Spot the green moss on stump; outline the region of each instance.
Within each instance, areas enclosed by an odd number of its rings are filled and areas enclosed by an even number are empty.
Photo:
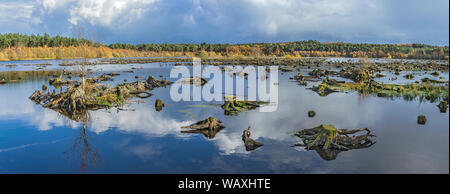
[[[414,79],[414,76],[412,74],[408,74],[404,76],[404,78],[409,79]]]
[[[308,117],[314,117],[316,115],[315,111],[311,110],[309,111],[308,112]]]
[[[425,125],[427,121],[426,117],[423,115],[419,115],[417,118],[417,123],[423,125]]]
[[[224,99],[225,99],[225,103],[221,106],[224,111],[225,116],[226,115],[230,115],[232,116],[237,115],[241,112],[242,112],[255,109],[259,107],[263,104],[267,104],[267,102],[258,101],[254,101],[240,100],[235,97],[237,96],[225,96]]]
[[[158,112],[162,110],[162,108],[166,105],[163,104],[162,100],[158,99],[156,99],[155,104],[155,108],[157,112],[158,110]]]

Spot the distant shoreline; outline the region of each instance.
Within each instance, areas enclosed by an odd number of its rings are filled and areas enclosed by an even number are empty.
[[[233,60],[251,60],[256,59],[263,60],[274,59],[278,58],[294,61],[305,59],[320,59],[333,58],[346,60],[359,59],[382,60],[397,60],[402,61],[402,60],[406,61],[410,60],[427,61],[431,62],[436,61],[448,62],[448,59],[439,59],[417,58],[381,58],[359,57],[354,57],[332,56],[308,57],[301,57],[295,58],[297,57],[281,56],[236,56],[226,57],[228,56],[222,57],[200,57],[193,54],[188,55],[172,56],[163,56],[165,55],[157,56],[136,56],[114,57],[89,57],[86,59],[103,59],[107,60],[122,59],[127,59],[125,58],[133,59],[137,59],[141,58],[148,59],[154,58],[167,59],[192,59],[193,57],[197,57],[206,60],[226,60],[224,61]],[[26,58],[13,60],[5,59],[0,59],[0,62],[30,61],[47,60],[53,61],[60,60],[78,60],[85,59],[82,57],[68,57],[66,58]]]
[[[323,43],[314,40],[273,43],[224,44],[209,44],[205,43],[197,44],[168,44],[164,43],[156,44],[139,44],[135,45],[119,43],[106,45],[82,38],[74,38],[58,36],[51,37],[47,33],[43,36],[39,35],[26,35],[9,33],[7,34],[0,34],[0,61],[56,59],[97,58],[130,57],[179,57],[222,58],[270,57],[282,57],[293,60],[304,57],[334,57],[357,58],[375,58],[418,59],[449,60],[449,46],[435,46],[414,43],[408,44],[376,44],[354,43]]]

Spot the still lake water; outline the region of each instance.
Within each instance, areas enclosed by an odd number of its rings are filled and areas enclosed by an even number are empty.
[[[133,98],[123,107],[132,110],[122,111],[115,109],[90,111],[86,131],[82,124],[70,120],[52,110],[43,108],[27,98],[44,83],[48,84],[48,78],[42,77],[23,82],[0,85],[0,173],[449,173],[449,113],[440,113],[436,103],[380,98],[373,96],[361,96],[354,92],[346,93],[333,93],[323,98],[307,88],[315,84],[310,82],[306,88],[288,80],[297,72],[279,72],[278,76],[278,109],[274,112],[267,113],[254,110],[242,113],[237,116],[226,116],[220,106],[224,102],[174,102],[169,95],[170,86],[166,88],[158,88],[152,91],[153,96],[146,99]],[[314,127],[321,124],[332,124],[339,128],[353,129],[367,127],[378,137],[374,138],[377,143],[369,148],[340,152],[334,160],[324,160],[315,150],[307,151],[298,147],[291,147],[300,140],[291,134],[295,131]],[[113,77],[114,81],[102,83],[113,85],[121,82],[125,79],[132,83],[137,75],[145,78],[151,76],[168,78],[172,65],[155,63],[151,64],[104,65],[91,67],[94,76],[116,71],[120,76]],[[216,134],[211,140],[201,134],[182,134],[180,127],[212,116],[222,121],[226,128]],[[241,138],[242,133],[249,125],[252,129],[252,138],[265,145],[248,153]],[[21,66],[20,63],[27,64],[34,62],[0,62],[0,71],[36,69],[36,66]],[[162,100],[166,105],[160,113],[155,110],[154,103],[157,98]],[[424,125],[417,125],[416,118],[421,114],[426,115],[428,122]],[[312,118],[307,117],[308,110],[315,110],[316,116]],[[416,78],[428,77],[421,72],[416,72]],[[5,67],[10,63],[18,63],[17,67]],[[400,77],[394,82],[408,82]],[[61,68],[56,64],[45,69]],[[447,80],[449,72],[440,74]],[[378,80],[387,82],[389,76]],[[135,66],[134,73],[124,72],[130,70]]]

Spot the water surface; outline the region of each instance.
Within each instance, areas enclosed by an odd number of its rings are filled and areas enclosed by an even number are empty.
[[[169,87],[156,89],[150,92],[155,95],[147,99],[132,98],[124,107],[128,111],[122,111],[115,109],[91,111],[85,129],[82,124],[72,121],[52,110],[43,108],[27,98],[43,84],[48,82],[48,78],[42,77],[22,82],[0,85],[0,173],[449,173],[449,113],[440,113],[435,103],[381,98],[374,96],[361,96],[354,92],[344,93],[333,93],[323,98],[307,88],[315,83],[309,83],[308,87],[300,86],[288,79],[297,72],[280,72],[278,76],[279,80],[279,99],[277,111],[266,113],[255,110],[242,113],[237,116],[226,116],[220,106],[224,102],[175,102],[170,98]],[[298,147],[291,146],[300,140],[292,136],[293,131],[314,127],[321,124],[332,124],[339,128],[352,129],[368,127],[376,137],[376,144],[366,149],[352,150],[339,153],[335,160],[324,160],[315,150],[307,151]],[[168,78],[172,65],[155,63],[153,64],[101,65],[92,67],[93,76],[111,72],[120,73],[111,81],[104,84],[116,85],[125,79],[129,82],[136,81],[135,75],[145,78],[149,76]],[[226,127],[211,139],[199,134],[182,134],[180,127],[212,116],[222,121]],[[241,137],[242,133],[250,125],[252,129],[252,137],[265,145],[251,152],[246,152]],[[19,65],[15,67],[0,66],[1,71],[21,70],[36,67]],[[154,103],[157,98],[162,99],[166,105],[160,113],[155,110]],[[421,114],[426,115],[428,122],[424,125],[417,125],[416,118]],[[308,110],[315,110],[316,116],[312,118],[307,117]],[[429,76],[421,72],[415,72],[417,79]],[[388,76],[379,80],[388,82],[390,72],[383,72]],[[396,82],[406,82],[412,80],[403,80],[401,74]],[[440,74],[448,81],[448,72]],[[47,68],[62,68],[55,65]],[[133,69],[134,73],[126,72]]]

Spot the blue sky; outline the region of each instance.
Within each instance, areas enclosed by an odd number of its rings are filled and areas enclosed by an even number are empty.
[[[326,42],[400,43],[422,43],[436,45],[449,45],[449,0],[443,0],[278,0],[17,0],[0,0],[0,33],[15,32],[30,34],[42,34],[46,32],[53,35],[75,36],[77,29],[83,28],[91,39],[107,44],[117,42],[137,44],[142,43],[199,43],[203,42],[212,43],[280,42],[284,41],[315,40]]]

